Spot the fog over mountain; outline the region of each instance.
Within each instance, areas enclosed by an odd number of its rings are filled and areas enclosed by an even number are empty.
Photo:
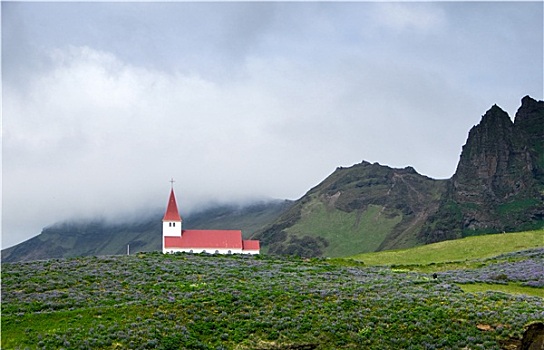
[[[495,103],[513,116],[523,95],[543,100],[543,4],[538,2],[462,2],[403,3],[267,2],[257,3],[119,2],[2,2],[2,164],[2,248],[14,245],[39,233],[42,228],[60,220],[98,216],[127,220],[165,205],[172,176],[181,210],[189,212],[210,202],[245,202],[265,198],[296,199],[340,166],[348,166],[365,160],[395,167],[412,166],[421,174],[436,178],[450,178],[455,171],[468,126],[477,124],[482,113]]]

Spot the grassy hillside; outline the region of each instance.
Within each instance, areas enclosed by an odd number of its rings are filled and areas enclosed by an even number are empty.
[[[500,349],[503,342],[519,338],[528,322],[543,320],[544,299],[527,295],[512,296],[504,293],[466,293],[456,284],[490,275],[443,273],[435,280],[429,274],[382,267],[370,267],[351,261],[350,266],[341,266],[317,259],[307,260],[259,256],[222,256],[179,254],[141,253],[133,256],[112,256],[57,259],[24,263],[6,263],[2,265],[2,349],[42,348],[95,349],[404,349],[412,348],[441,349]],[[544,261],[544,249],[516,253],[506,278],[509,284],[544,286],[544,275],[527,274],[529,263],[540,267]]]
[[[412,168],[395,169],[375,163],[362,162],[347,168],[340,167],[319,184],[310,190],[291,207],[262,230],[258,231],[253,237],[260,240],[263,246],[269,253],[315,257],[319,256],[336,257],[387,249],[411,247],[420,243],[417,238],[425,222],[438,207],[446,184],[444,180],[436,180],[420,175]]]
[[[349,257],[362,262],[368,265],[420,265],[472,260],[486,258],[505,253],[539,247],[544,247],[544,230],[531,231],[490,235],[469,237],[461,239],[446,241],[407,249],[360,254]]]
[[[399,211],[397,216],[383,215],[384,207],[370,204],[364,211],[350,213],[333,208],[327,208],[326,204],[315,198],[304,206],[300,220],[293,226],[286,229],[288,233],[301,236],[306,235],[323,238],[329,243],[323,250],[323,256],[338,257],[358,253],[362,251],[370,252],[377,250],[391,231],[402,219],[402,215]]]
[[[278,216],[292,205],[292,202],[288,200],[269,200],[245,205],[235,205],[237,204],[213,206],[205,210],[193,213],[184,219],[184,224],[186,228],[193,229],[241,229],[244,238],[247,238],[257,231],[261,229],[269,223],[275,220]]]
[[[56,224],[44,229],[41,234],[15,246],[2,250],[2,262],[27,261],[55,258],[64,258],[95,255],[104,255],[125,254],[128,244],[132,253],[140,252],[161,251],[162,223],[162,209],[151,214],[141,217],[134,221],[117,223],[109,222],[102,220],[65,222]],[[184,228],[191,229],[241,229],[243,234],[246,238],[266,224],[274,220],[292,204],[288,201],[271,200],[244,205],[229,204],[221,205],[214,205],[200,211],[184,216]]]
[[[2,251],[2,262],[27,261],[52,258],[73,257],[93,255],[108,255],[125,253],[129,244],[132,252],[161,250],[161,226],[160,215],[153,219],[145,219],[137,222],[114,224],[101,220],[59,223],[46,228],[39,235],[17,245],[6,249]]]

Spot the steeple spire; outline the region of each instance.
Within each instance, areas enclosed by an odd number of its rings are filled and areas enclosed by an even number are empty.
[[[173,179],[170,181],[172,182],[172,186],[168,203],[167,208],[165,214],[163,218],[163,221],[176,221],[181,222],[181,218],[178,210],[174,192],[173,187]]]

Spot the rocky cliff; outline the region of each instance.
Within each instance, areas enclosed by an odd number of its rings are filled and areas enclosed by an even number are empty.
[[[436,214],[432,216],[421,233],[420,240],[427,243],[477,234],[528,229],[541,226],[544,218],[544,102],[535,100],[527,96],[522,99],[522,104],[517,113],[514,122],[503,109],[495,105],[485,113],[479,124],[471,129],[466,143],[463,147],[456,172],[448,182],[446,191]]]

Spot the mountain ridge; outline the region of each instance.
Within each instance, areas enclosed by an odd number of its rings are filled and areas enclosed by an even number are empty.
[[[513,122],[501,108],[495,105],[483,116],[481,122],[470,130],[467,141],[462,150],[456,171],[448,183],[447,189],[438,210],[421,234],[421,239],[425,244],[448,239],[454,239],[477,233],[490,233],[538,228],[544,220],[544,102],[525,96]]]
[[[373,237],[367,241],[366,246],[360,245],[360,252],[403,248],[480,234],[542,228],[544,221],[544,111],[544,103],[525,95],[513,121],[498,105],[493,105],[482,117],[479,123],[470,129],[467,140],[462,150],[456,171],[450,179],[436,180],[420,175],[412,168],[396,169],[366,162],[347,168],[339,168],[295,203],[291,209],[266,228],[251,237],[262,240],[264,248],[273,253],[313,256],[334,256],[349,255],[353,253],[349,247],[331,255],[329,235],[314,226],[299,224],[304,221],[300,213],[309,212],[318,207],[317,201],[326,205],[334,198],[332,209],[342,212],[356,210],[367,214],[367,225],[372,232],[355,232],[359,235],[372,233]],[[380,213],[399,218],[395,224],[378,218],[367,210],[378,207]],[[356,231],[352,228],[343,227],[344,236],[348,237]],[[330,215],[314,211],[315,216]],[[387,232],[379,232],[381,228],[388,226]]]
[[[263,253],[309,256],[343,256],[366,252],[404,248],[481,234],[544,228],[544,103],[525,95],[513,121],[498,105],[493,105],[470,130],[454,175],[448,179],[435,179],[419,174],[413,167],[395,168],[365,161],[349,167],[340,167],[296,201],[278,201],[272,204],[245,208],[236,205],[219,207],[187,217],[183,224],[188,228],[242,228],[245,238],[260,239]],[[137,223],[129,227],[104,226],[99,229],[108,232],[104,239],[85,251],[70,252],[69,242],[92,233],[92,226],[50,227],[32,239],[2,251],[2,261],[64,256],[72,254],[124,254],[129,243],[137,250],[160,250],[160,216],[152,222]]]

